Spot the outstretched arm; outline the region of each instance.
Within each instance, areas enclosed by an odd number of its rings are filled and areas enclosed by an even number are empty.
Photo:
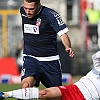
[[[68,52],[70,57],[74,57],[74,52],[71,47],[71,43],[69,38],[67,34],[65,34],[67,33],[63,34],[59,37],[61,38],[62,42],[65,47],[66,52]]]

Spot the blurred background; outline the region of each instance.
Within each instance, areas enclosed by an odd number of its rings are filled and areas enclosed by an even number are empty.
[[[100,45],[99,43],[94,45],[92,44],[90,44],[90,40],[88,35],[87,26],[87,22],[84,20],[85,10],[88,5],[89,2],[91,2],[95,5],[93,6],[100,11],[100,0],[56,0],[41,0],[42,5],[53,8],[54,9],[60,14],[64,22],[65,22],[69,29],[68,35],[69,35],[72,45],[72,47],[75,52],[75,57],[71,59],[65,51],[65,49],[61,42],[61,41],[58,36],[58,51],[61,58],[61,62],[62,66],[63,77],[71,78],[71,76],[73,77],[79,75],[85,75],[92,67],[92,57],[91,59],[92,54],[99,50]],[[20,6],[22,6],[23,0],[0,0],[0,83],[20,83],[20,70],[23,62],[22,59],[22,44],[21,46],[23,35],[22,37],[21,21],[21,17],[19,11]],[[98,29],[98,35],[100,35],[99,28]],[[98,27],[100,27],[100,25],[98,22]],[[99,41],[100,41],[99,37],[98,40]],[[91,49],[90,47],[91,45]]]

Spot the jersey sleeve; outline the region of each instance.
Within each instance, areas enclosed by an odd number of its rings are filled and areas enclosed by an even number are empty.
[[[100,65],[100,51],[96,52],[96,53],[92,55],[92,59],[93,61],[94,67],[99,67]]]
[[[63,21],[61,17],[56,11],[52,10],[51,10],[49,14],[49,18],[50,24],[59,36],[61,36],[63,34],[68,32],[68,29],[66,25]]]

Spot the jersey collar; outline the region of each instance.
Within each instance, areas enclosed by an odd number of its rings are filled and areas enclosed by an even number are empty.
[[[42,6],[41,6],[39,11],[35,16],[39,14],[41,12],[42,8]]]

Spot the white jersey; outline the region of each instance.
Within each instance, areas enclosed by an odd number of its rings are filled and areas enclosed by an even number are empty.
[[[78,82],[75,83],[76,86],[77,84],[77,86],[80,90],[84,96],[85,99],[88,100],[100,100],[100,51],[99,51],[93,55],[92,58],[94,66],[92,70],[85,76],[81,78]]]

